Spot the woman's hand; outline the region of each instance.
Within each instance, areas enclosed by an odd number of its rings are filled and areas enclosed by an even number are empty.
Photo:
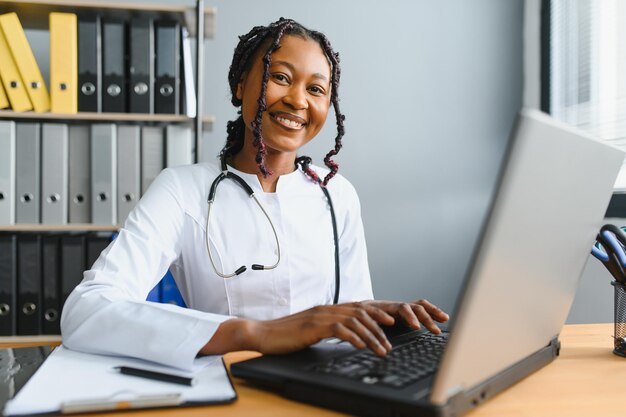
[[[396,320],[404,320],[412,329],[420,329],[422,324],[430,331],[437,334],[441,332],[435,323],[448,321],[448,315],[426,300],[421,300],[409,303],[387,301],[369,300],[345,304],[319,306],[299,313],[275,320],[256,322],[256,338],[258,342],[257,350],[263,353],[287,353],[304,348],[328,337],[335,337],[348,342],[359,349],[368,348],[380,356],[385,355],[392,347],[379,325],[393,325]]]
[[[381,357],[391,350],[391,345],[379,325],[392,325],[398,320],[404,320],[412,329],[420,329],[422,325],[437,335],[440,331],[435,322],[444,322],[448,320],[448,315],[426,300],[420,300],[410,303],[387,301],[370,300],[344,304],[319,306],[288,316],[273,320],[259,321],[235,319],[224,322],[213,337],[200,352],[204,354],[223,353],[230,351],[245,349],[255,350],[267,354],[276,354],[287,353],[299,350],[318,342],[324,338],[333,337],[349,342],[358,349],[369,348]]]

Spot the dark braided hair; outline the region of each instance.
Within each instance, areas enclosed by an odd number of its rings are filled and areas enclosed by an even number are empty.
[[[342,147],[342,138],[344,134],[344,124],[345,116],[340,112],[338,90],[340,77],[339,54],[334,52],[328,39],[320,32],[310,30],[293,20],[281,18],[267,26],[256,26],[247,34],[239,37],[239,43],[235,49],[228,76],[229,83],[232,95],[231,101],[234,106],[242,107],[242,100],[238,99],[236,94],[238,85],[244,73],[248,71],[252,64],[252,59],[261,47],[269,44],[262,58],[264,67],[260,96],[257,101],[258,109],[254,119],[251,123],[251,128],[254,136],[253,145],[257,148],[256,162],[261,173],[265,176],[271,175],[265,164],[266,147],[263,140],[261,123],[263,113],[267,110],[266,92],[272,53],[279,48],[282,37],[286,35],[293,35],[318,42],[331,64],[331,99],[336,117],[337,131],[334,148],[324,157],[324,163],[330,170],[322,182],[311,166],[311,158],[307,156],[297,157],[296,162],[310,179],[325,186],[338,170],[338,164],[330,158],[336,155]],[[245,127],[241,107],[238,112],[239,116],[236,120],[227,122],[227,137],[225,145],[220,153],[220,158],[228,158],[238,153],[243,147],[246,125]]]

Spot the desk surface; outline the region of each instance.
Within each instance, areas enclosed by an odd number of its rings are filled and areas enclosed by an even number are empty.
[[[566,325],[561,334],[561,356],[551,364],[525,379],[468,414],[469,417],[531,416],[570,417],[600,415],[604,417],[626,415],[626,404],[624,398],[626,375],[626,359],[612,354],[613,324],[592,324],[588,325]],[[200,417],[213,416],[247,416],[252,415],[262,417],[295,415],[299,417],[314,416],[338,416],[342,414],[285,399],[273,393],[256,389],[239,379],[233,379],[239,399],[232,405],[185,408],[176,410],[176,416]],[[96,415],[116,417],[167,416],[172,414],[172,409],[164,409]],[[255,356],[253,352],[237,352],[224,356],[227,364]]]

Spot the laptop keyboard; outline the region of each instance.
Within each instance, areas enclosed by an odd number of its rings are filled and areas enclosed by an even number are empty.
[[[438,336],[431,333],[420,333],[405,343],[395,347],[384,357],[379,357],[367,349],[354,354],[333,359],[325,363],[316,365],[312,371],[340,376],[370,384],[377,384],[397,388],[402,388],[420,379],[427,377],[435,372],[447,341],[448,333],[444,332]]]

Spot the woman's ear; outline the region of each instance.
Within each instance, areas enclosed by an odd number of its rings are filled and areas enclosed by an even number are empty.
[[[243,93],[245,77],[242,75],[237,85],[236,92],[236,97],[238,100],[242,100],[243,96]]]

